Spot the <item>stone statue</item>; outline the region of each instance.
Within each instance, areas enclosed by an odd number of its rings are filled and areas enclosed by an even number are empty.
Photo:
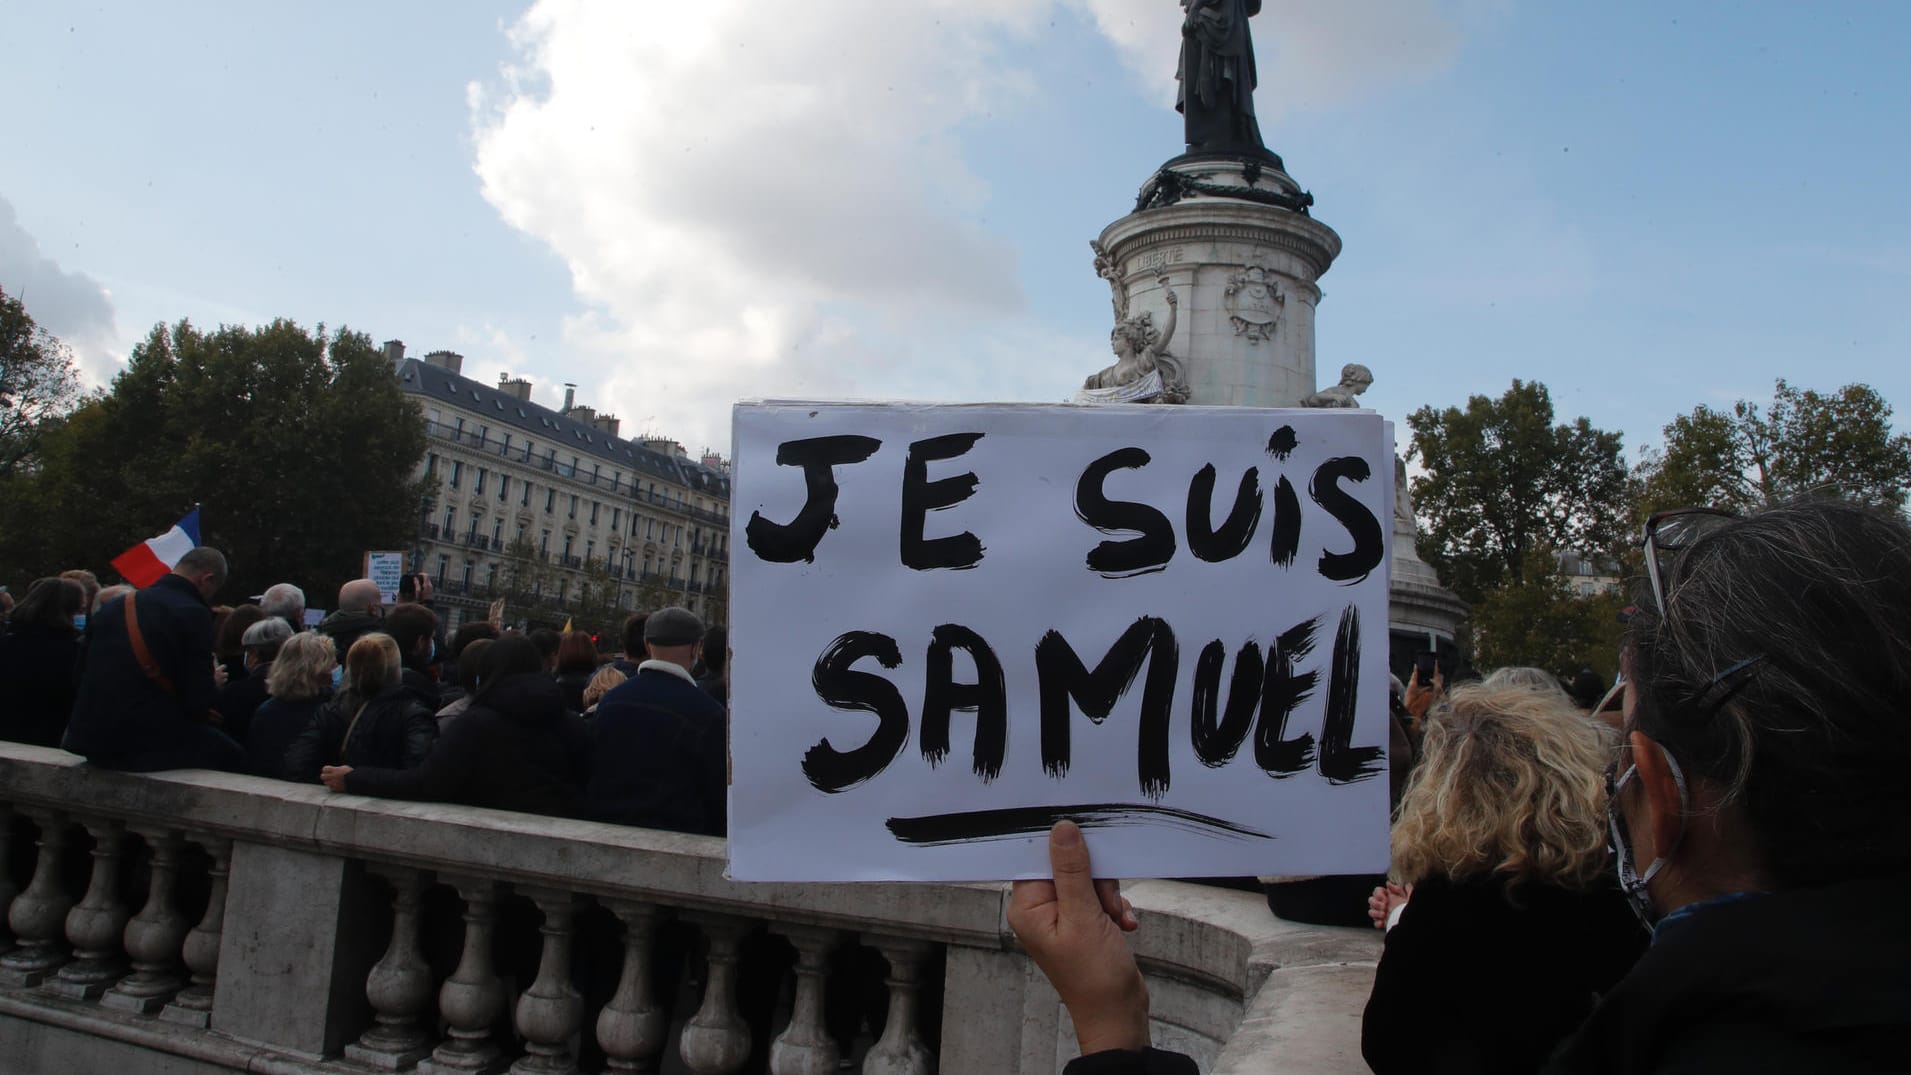
[[[1185,139],[1190,153],[1247,153],[1258,157],[1266,153],[1254,112],[1253,93],[1257,83],[1256,64],[1247,20],[1261,10],[1261,0],[1181,0],[1184,11],[1176,108],[1185,116]]]
[[[1083,391],[1118,389],[1134,385],[1152,376],[1159,380],[1161,389],[1147,397],[1146,402],[1175,403],[1185,402],[1187,395],[1185,376],[1179,362],[1167,349],[1176,327],[1178,298],[1164,277],[1160,282],[1169,308],[1165,325],[1156,330],[1151,313],[1145,312],[1120,319],[1110,333],[1111,348],[1118,361],[1085,379]]]
[[[1366,391],[1373,383],[1373,376],[1368,368],[1360,364],[1347,364],[1342,369],[1340,383],[1307,395],[1299,401],[1299,406],[1314,408],[1354,408],[1360,406],[1354,398]]]
[[[1394,532],[1396,536],[1405,538],[1410,548],[1417,531],[1417,526],[1412,506],[1405,461],[1403,457],[1396,455],[1395,482]]]

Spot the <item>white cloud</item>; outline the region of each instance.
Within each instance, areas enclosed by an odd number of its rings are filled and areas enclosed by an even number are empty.
[[[1086,10],[1146,80],[1171,88],[1179,13],[1159,0],[919,0],[899,4],[814,0],[784,12],[741,0],[667,6],[594,0],[539,0],[509,31],[519,55],[492,83],[468,87],[481,192],[507,223],[547,244],[566,262],[583,309],[564,324],[565,370],[540,373],[581,383],[580,399],[691,445],[727,443],[728,404],[740,397],[778,395],[924,397],[1058,398],[1104,360],[1099,339],[1067,339],[1024,308],[1013,241],[983,225],[990,192],[963,157],[962,133],[1023,107],[1038,90],[1039,76],[1014,60],[1072,46],[1048,29],[1062,7]],[[1454,37],[1431,0],[1354,0],[1315,8],[1293,3],[1257,17],[1264,111],[1422,72],[1450,59]]]
[[[38,326],[71,346],[85,378],[94,384],[105,383],[117,370],[119,362],[108,352],[118,341],[112,296],[99,281],[81,272],[66,270],[44,253],[37,241],[23,228],[10,201],[0,197],[0,289],[21,301]]]

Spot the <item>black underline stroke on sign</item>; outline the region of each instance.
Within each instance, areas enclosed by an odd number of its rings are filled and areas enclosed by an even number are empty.
[[[1196,834],[1236,840],[1275,840],[1275,836],[1211,816],[1173,808],[1131,804],[1083,804],[1077,805],[1021,807],[888,819],[885,825],[899,842],[921,846],[942,846],[951,844],[1024,837],[1047,832],[1058,820],[1073,820],[1084,830],[1142,825],[1161,825]]]

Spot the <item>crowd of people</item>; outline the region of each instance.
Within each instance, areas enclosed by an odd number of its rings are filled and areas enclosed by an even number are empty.
[[[1542,671],[1505,669],[1472,684],[1410,683],[1398,711],[1393,760],[1407,767],[1393,820],[1390,876],[1370,894],[1367,911],[1387,936],[1362,1024],[1362,1054],[1376,1072],[1881,1072],[1906,1070],[1905,1039],[1911,1028],[1911,922],[1895,904],[1911,870],[1911,524],[1900,514],[1816,498],[1740,517],[1702,510],[1655,514],[1645,525],[1641,579],[1621,655],[1622,678],[1607,697],[1585,702]],[[1189,1057],[1151,1046],[1148,990],[1124,935],[1139,924],[1114,882],[1096,880],[1082,830],[1064,820],[1050,834],[1051,881],[1016,882],[1008,922],[1063,999],[1083,1051],[1067,1075],[1193,1074]]]
[[[1698,510],[1653,515],[1642,538],[1644,576],[1629,614],[1619,682],[1603,694],[1589,672],[1568,684],[1534,668],[1409,678],[1392,697],[1393,815],[1390,874],[1372,881],[1363,909],[1345,884],[1309,890],[1386,933],[1362,1027],[1362,1054],[1375,1072],[1899,1071],[1911,1018],[1911,922],[1895,905],[1911,870],[1911,525],[1902,515],[1815,499],[1740,517]],[[217,549],[195,548],[152,587],[102,587],[83,570],[37,580],[9,610],[0,637],[0,738],[60,747],[122,771],[219,768],[368,795],[475,805],[713,835],[725,834],[727,650],[724,634],[680,607],[630,617],[619,656],[601,654],[589,635],[465,623],[443,641],[425,577],[410,578],[389,611],[371,579],[347,583],[332,614],[305,631],[303,592],[286,583],[237,608],[214,609],[227,564]],[[1049,835],[1053,880],[1015,883],[1007,920],[1068,1009],[1083,1053],[1068,1074],[1194,1072],[1190,1058],[1151,1046],[1147,987],[1124,936],[1139,924],[1114,882],[1096,879],[1081,829],[1064,820]]]
[[[104,587],[83,569],[35,581],[0,621],[0,739],[66,749],[101,767],[136,772],[199,768],[239,772],[373,796],[464,804],[713,835],[726,830],[727,635],[681,607],[633,615],[625,622],[620,653],[603,653],[587,631],[503,630],[488,621],[467,621],[444,639],[426,575],[407,577],[389,609],[373,579],[355,579],[340,588],[336,609],[308,630],[304,591],[286,582],[237,607],[213,604],[228,572],[221,552],[202,546],[185,554],[168,574],[146,588]]]

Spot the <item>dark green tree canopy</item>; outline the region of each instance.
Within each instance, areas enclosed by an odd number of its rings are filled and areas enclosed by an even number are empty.
[[[1872,505],[1903,510],[1911,484],[1911,435],[1891,433],[1891,407],[1871,387],[1856,383],[1829,394],[1799,389],[1779,379],[1769,409],[1741,399],[1728,412],[1701,405],[1664,427],[1665,447],[1648,453],[1637,471],[1641,489],[1640,514],[1682,506],[1710,506],[1746,511],[1814,493],[1832,494]]]
[[[0,290],[0,478],[30,464],[41,434],[68,411],[80,400],[80,382],[70,349],[64,343],[37,325],[20,300]]]
[[[87,403],[44,439],[39,468],[13,491],[32,507],[32,532],[9,530],[0,544],[6,570],[26,574],[84,565],[106,576],[111,557],[171,524],[195,503],[202,505],[203,541],[227,552],[233,572],[221,599],[233,602],[282,580],[301,585],[313,607],[328,607],[339,583],[358,575],[365,550],[409,547],[419,527],[423,488],[414,476],[427,436],[417,408],[399,389],[389,362],[364,334],[341,330],[329,336],[282,319],[260,328],[222,327],[208,334],[187,322],[155,327],[104,396]]]
[[[1550,395],[1542,383],[1515,381],[1499,399],[1472,395],[1464,408],[1423,407],[1407,418],[1413,435],[1408,459],[1417,457],[1426,472],[1411,483],[1415,506],[1423,525],[1416,549],[1437,570],[1447,586],[1468,602],[1477,602],[1495,585],[1524,582],[1532,553],[1540,548],[1605,556],[1618,546],[1629,520],[1628,475],[1621,457],[1621,434],[1597,430],[1584,417],[1556,424]]]

